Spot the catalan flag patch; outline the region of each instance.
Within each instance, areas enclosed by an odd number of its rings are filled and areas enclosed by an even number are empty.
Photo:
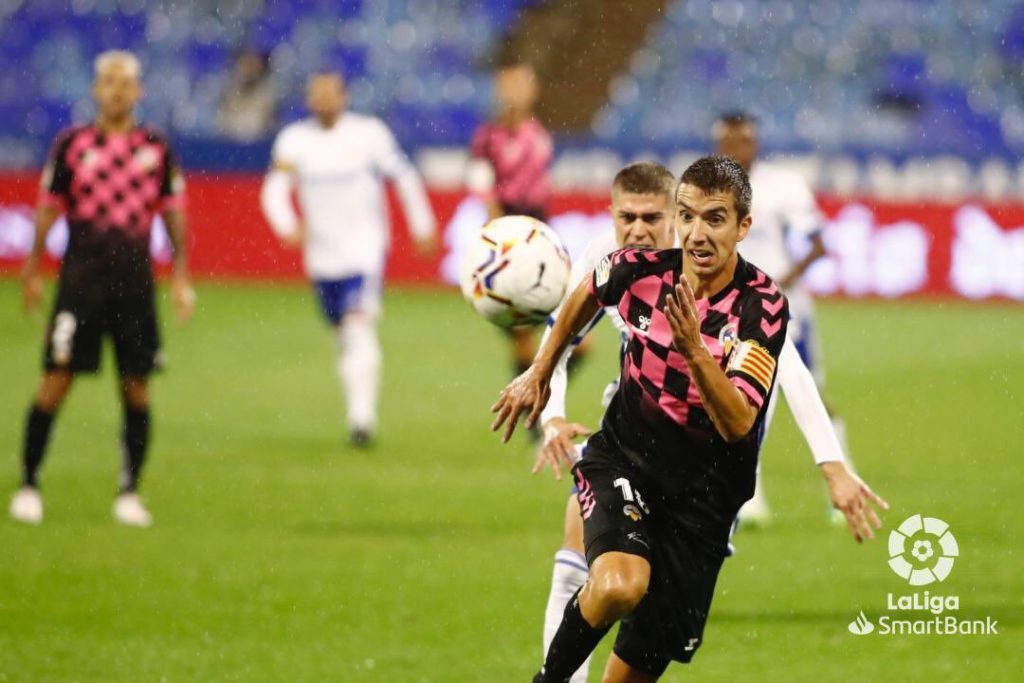
[[[736,346],[727,368],[731,372],[741,372],[758,382],[765,393],[769,391],[774,373],[776,361],[766,349],[756,342],[752,341],[741,341]]]

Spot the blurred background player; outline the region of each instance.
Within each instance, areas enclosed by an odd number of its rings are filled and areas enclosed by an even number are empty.
[[[495,74],[494,83],[497,111],[494,120],[479,127],[473,135],[466,183],[469,190],[483,198],[487,205],[489,220],[508,215],[527,215],[546,222],[551,189],[549,174],[553,153],[553,143],[550,134],[533,114],[539,95],[539,86],[536,74],[531,64],[516,63],[500,67]],[[509,330],[516,376],[530,366],[536,351],[535,330],[529,326]]]
[[[674,245],[673,214],[676,182],[670,170],[656,163],[638,162],[621,169],[613,181],[610,208],[614,229],[593,239],[573,265],[568,296],[579,282],[594,272],[603,258],[620,249],[632,247],[667,249]],[[851,534],[859,542],[872,533],[864,513],[867,500],[877,500],[869,486],[849,470],[810,371],[804,365],[790,339],[786,341],[781,352],[777,380],[790,404],[798,425],[827,484],[832,502],[839,514],[848,521]],[[628,339],[628,330],[617,308],[605,307],[577,334],[553,371],[550,383],[550,396],[541,416],[544,440],[533,469],[536,474],[546,464],[551,466],[557,479],[561,479],[561,465],[571,467],[583,448],[574,444],[573,439],[592,433],[584,425],[567,421],[565,401],[569,377],[567,367],[573,348],[606,316],[618,330],[624,344]],[[566,506],[561,547],[555,554],[550,591],[545,612],[543,639],[545,657],[570,599],[586,583],[588,568],[584,553],[583,526],[578,498],[571,494]],[[589,657],[570,679],[570,683],[586,683],[590,661]],[[602,402],[606,408],[618,384],[616,379],[607,388]],[[541,343],[547,341],[551,328],[550,320]],[[557,318],[561,307],[549,319]]]
[[[246,47],[238,55],[229,78],[226,83],[217,110],[217,130],[224,138],[240,142],[251,142],[265,139],[274,131],[277,115],[279,94],[271,78],[268,55]]]
[[[416,170],[399,147],[389,129],[380,119],[346,111],[346,90],[340,73],[319,73],[308,81],[307,104],[312,116],[284,127],[274,142],[271,169],[264,181],[261,196],[262,209],[271,227],[286,245],[303,248],[305,269],[313,284],[324,315],[334,328],[338,346],[337,368],[347,402],[350,443],[360,448],[369,445],[376,433],[381,352],[376,325],[380,311],[383,270],[390,237],[382,178],[393,179],[419,252],[429,255],[435,248],[436,221],[422,182]],[[302,217],[295,214],[291,194],[297,188]]]
[[[821,231],[824,221],[811,188],[799,174],[757,158],[759,148],[756,118],[744,112],[732,112],[721,116],[715,124],[712,133],[718,152],[736,160],[748,172],[754,196],[751,212],[754,222],[746,238],[739,245],[740,254],[775,280],[789,301],[791,320],[788,333],[805,365],[811,370],[821,391],[824,384],[824,372],[814,318],[813,299],[802,279],[808,268],[826,253]],[[763,525],[768,523],[771,515],[759,469],[755,496],[741,508],[740,521]],[[829,413],[843,452],[849,457],[845,425],[830,407]],[[770,426],[776,404],[772,399],[765,420],[765,430]],[[841,523],[842,517],[833,513],[834,522]]]
[[[111,336],[118,367],[123,411],[121,480],[113,512],[120,523],[145,527],[153,520],[136,493],[151,436],[148,377],[160,364],[160,346],[150,252],[150,232],[154,214],[161,214],[174,249],[172,297],[180,321],[191,316],[195,298],[187,271],[183,201],[183,179],[167,142],[156,132],[134,121],[134,108],[142,93],[140,64],[132,53],[111,50],[96,58],[93,94],[98,110],[95,122],[64,131],[55,141],[44,173],[36,216],[34,246],[23,273],[23,297],[29,314],[39,306],[43,291],[40,264],[48,232],[62,213],[67,216],[69,238],[45,343],[45,370],[26,422],[23,447],[23,485],[11,501],[10,514],[15,520],[38,525],[44,516],[38,476],[56,414],[78,373],[94,373],[99,369],[102,337]]]

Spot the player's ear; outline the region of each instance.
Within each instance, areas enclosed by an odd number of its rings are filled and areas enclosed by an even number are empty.
[[[752,222],[752,217],[749,213],[739,222],[737,242],[742,241],[748,235]]]

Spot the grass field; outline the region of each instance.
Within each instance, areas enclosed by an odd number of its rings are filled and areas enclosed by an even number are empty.
[[[157,521],[147,532],[119,527],[109,517],[119,458],[116,443],[119,415],[110,360],[99,378],[80,381],[60,418],[44,472],[46,522],[30,529],[0,518],[0,681],[527,681],[539,665],[540,627],[567,489],[549,476],[530,478],[531,449],[524,438],[504,448],[488,430],[488,407],[510,372],[501,337],[451,293],[397,292],[388,296],[382,331],[386,362],[381,441],[373,452],[354,452],[345,445],[331,343],[304,287],[201,286],[201,309],[188,327],[165,326],[169,371],[155,381],[155,441],[143,491]],[[764,454],[766,487],[776,514],[772,527],[737,535],[738,554],[724,568],[702,649],[691,667],[671,667],[666,681],[1019,681],[1024,664],[1024,588],[1021,537],[1024,479],[1024,308],[923,304],[822,304],[819,311],[829,370],[829,398],[845,415],[860,472],[892,503],[886,531],[914,512],[948,520],[962,553],[949,579],[931,592],[959,595],[961,618],[998,618],[1000,636],[852,636],[846,626],[861,609],[874,621],[885,611],[887,593],[912,592],[888,567],[885,539],[862,547],[826,522],[824,489],[787,412],[781,409]],[[0,280],[0,490],[16,488],[22,419],[37,378],[42,323],[21,317],[16,283]],[[570,397],[570,411],[591,424],[600,419],[599,390],[614,371],[614,339],[605,331]]]

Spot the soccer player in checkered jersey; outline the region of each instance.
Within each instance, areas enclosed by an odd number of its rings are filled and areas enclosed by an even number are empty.
[[[757,120],[745,112],[732,112],[719,117],[712,130],[718,153],[734,158],[749,175],[754,197],[752,211],[755,220],[747,237],[740,245],[740,253],[774,279],[788,298],[790,314],[788,333],[806,366],[811,370],[821,392],[824,388],[825,374],[814,315],[813,297],[801,280],[808,268],[826,253],[821,231],[824,224],[824,218],[806,181],[796,173],[758,158]],[[740,521],[760,525],[769,524],[771,515],[759,470],[754,496],[740,511]],[[849,456],[845,425],[840,416],[826,403],[835,430],[844,452]],[[772,421],[776,401],[771,401],[765,419],[766,431]],[[841,524],[844,517],[833,509],[833,523]],[[799,256],[796,251],[802,248],[807,250]]]
[[[467,188],[486,202],[489,220],[508,215],[526,215],[546,222],[551,189],[549,173],[553,155],[553,144],[550,134],[535,117],[534,111],[539,95],[537,76],[532,66],[520,62],[498,68],[494,80],[498,111],[495,119],[480,126],[472,137],[467,177]],[[516,375],[522,372],[531,364],[536,349],[534,328],[521,327],[509,330]]]
[[[810,371],[803,363],[791,339],[787,337],[779,358],[776,380],[791,407],[796,422],[828,487],[832,503],[849,525],[850,533],[857,542],[874,537],[864,502],[876,500],[883,509],[888,506],[873,493],[869,486],[846,466],[842,449]],[[570,282],[574,284],[589,276],[605,257],[619,249],[638,247],[664,249],[674,246],[675,234],[673,227],[676,182],[670,171],[655,162],[636,162],[621,169],[613,181],[610,207],[613,229],[594,238],[573,265]],[[584,425],[567,420],[565,399],[569,381],[568,361],[574,348],[602,319],[607,318],[621,334],[624,343],[628,342],[628,327],[614,305],[599,310],[575,337],[556,365],[550,383],[551,395],[540,417],[543,428],[543,442],[532,471],[537,474],[546,464],[551,466],[557,479],[561,479],[561,466],[572,467],[586,445],[574,445],[573,439],[591,434]],[[548,600],[545,611],[543,641],[545,655],[561,622],[567,604],[586,581],[588,574],[580,506],[574,489],[565,509],[561,547],[555,554]],[[589,671],[589,659],[570,677],[570,683],[586,683]],[[606,408],[618,385],[617,379],[605,389],[603,402]],[[560,308],[550,316],[542,346],[548,337]]]
[[[420,176],[382,120],[346,110],[346,88],[341,74],[325,71],[309,78],[306,102],[313,116],[286,126],[274,141],[272,167],[262,187],[261,204],[269,224],[285,245],[303,249],[305,269],[313,283],[324,317],[333,328],[338,348],[337,370],[347,401],[349,440],[355,447],[370,447],[378,428],[378,397],[382,357],[377,331],[381,302],[383,274],[390,233],[385,201],[384,179],[393,179],[418,251],[425,255],[435,250],[436,220]],[[294,212],[291,196],[293,189],[297,190],[302,217]]]
[[[160,134],[134,121],[134,106],[142,94],[140,62],[130,52],[110,51],[96,58],[93,92],[98,111],[95,122],[63,131],[55,142],[43,176],[33,249],[24,270],[23,293],[27,311],[35,311],[43,295],[39,265],[48,232],[60,215],[65,214],[70,232],[56,297],[45,340],[45,371],[26,420],[23,449],[23,485],[12,500],[10,514],[19,521],[38,524],[44,516],[39,486],[39,471],[57,412],[78,373],[94,373],[99,369],[102,338],[109,335],[114,345],[123,404],[122,467],[119,492],[112,512],[120,523],[145,527],[153,520],[136,493],[150,440],[149,375],[161,364],[160,343],[154,297],[154,279],[149,252],[151,227],[155,214],[162,216],[174,250],[171,295],[179,321],[190,317],[196,300],[187,271],[182,177],[170,147]]]
[[[591,575],[568,605],[536,682],[567,681],[616,621],[622,621],[604,681],[655,681],[673,660],[689,662],[700,645],[718,571],[727,552],[730,529],[741,504],[753,494],[759,435],[785,337],[788,315],[785,298],[768,276],[739,257],[736,247],[750,228],[751,189],[746,174],[735,161],[722,157],[704,157],[685,170],[677,194],[675,222],[681,248],[663,250],[623,249],[606,258],[569,298],[531,368],[505,388],[495,406],[493,429],[505,428],[506,441],[524,413],[529,427],[537,420],[547,400],[552,369],[575,335],[604,306],[615,304],[630,330],[619,387],[608,408],[600,431],[589,439],[584,456],[573,469],[583,518],[585,547]]]

